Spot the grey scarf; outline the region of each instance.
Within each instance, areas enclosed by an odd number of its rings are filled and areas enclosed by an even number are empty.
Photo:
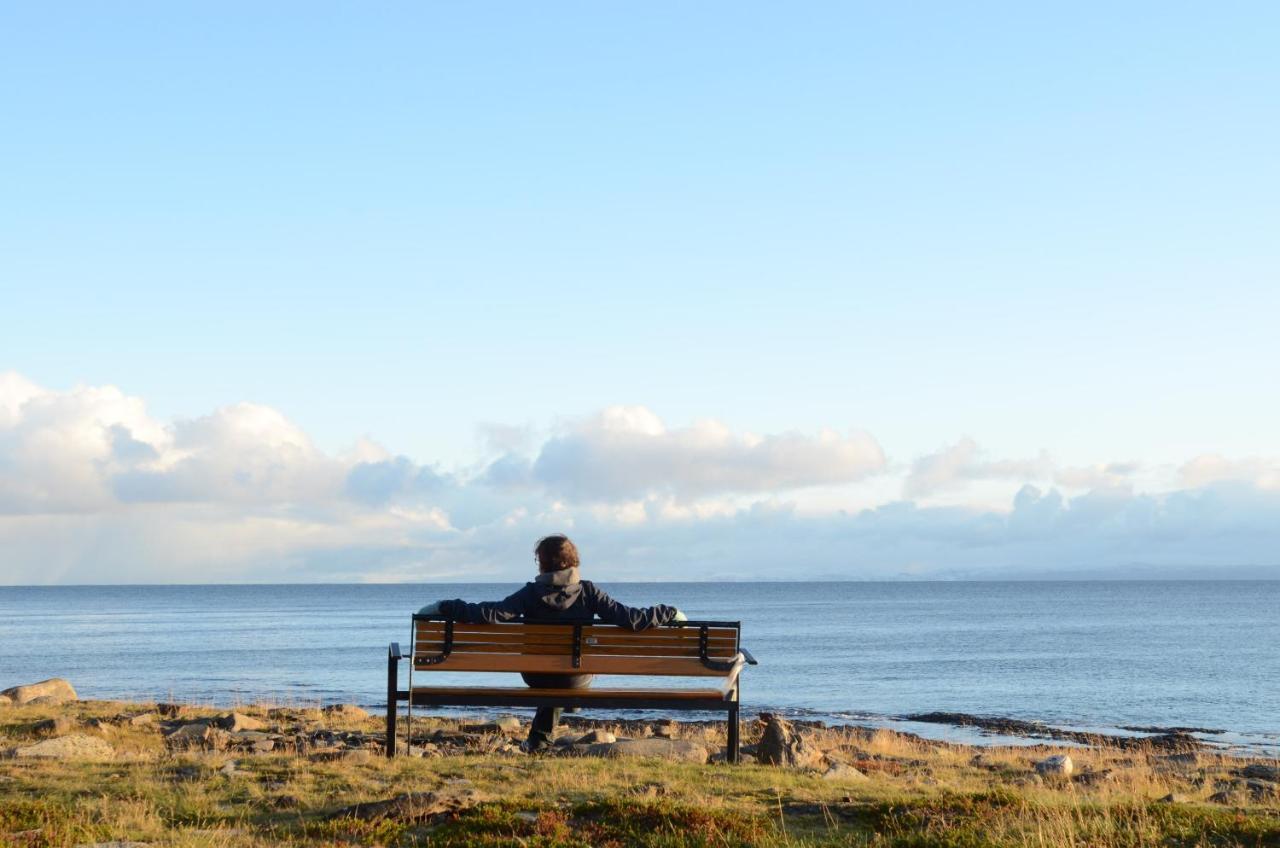
[[[551,572],[539,573],[535,578],[535,582],[541,584],[561,587],[579,583],[579,572],[577,567]]]

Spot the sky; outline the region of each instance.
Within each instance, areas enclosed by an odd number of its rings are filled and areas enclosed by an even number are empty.
[[[538,536],[567,531],[601,579],[859,579],[1074,576],[1280,576],[1280,200],[1280,8],[1270,3],[887,4],[823,3],[139,4],[6,4],[0,21],[0,583],[525,580]]]

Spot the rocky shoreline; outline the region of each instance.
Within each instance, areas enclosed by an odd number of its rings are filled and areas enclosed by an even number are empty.
[[[899,834],[893,845],[921,846],[935,819],[968,829],[972,841],[936,844],[1024,845],[1050,822],[1073,845],[1141,810],[1156,845],[1193,822],[1207,844],[1246,844],[1219,838],[1223,833],[1280,838],[1280,760],[1228,758],[1187,733],[1160,728],[1142,738],[1094,736],[1012,745],[973,746],[879,728],[841,726],[764,714],[742,722],[742,766],[726,765],[727,725],[713,720],[562,718],[550,751],[531,755],[522,748],[529,721],[509,714],[485,720],[415,714],[411,729],[401,723],[395,760],[386,759],[383,717],[351,704],[311,707],[252,704],[229,709],[191,704],[80,700],[68,681],[51,680],[0,692],[0,845],[49,846],[162,845],[174,847],[369,844],[513,845],[650,844],[638,839],[658,822],[667,834],[691,827],[734,836],[687,843],[791,846],[788,825],[824,835],[829,845],[844,844],[845,828],[869,827]],[[923,714],[917,717],[1005,732],[1011,727],[1000,720],[953,714]],[[975,841],[995,820],[1006,833],[1002,841]],[[1119,832],[1111,842],[1086,841],[1106,847],[1136,844]],[[1091,824],[1075,818],[1088,808]],[[1086,795],[1096,807],[1077,806]]]
[[[1171,751],[1204,750],[1212,747],[1192,734],[1218,735],[1226,732],[1221,730],[1185,727],[1131,726],[1118,728],[1140,735],[1128,736],[1116,734],[1094,733],[1058,728],[1043,723],[1000,717],[980,716],[964,713],[936,711],[904,715],[900,719],[911,722],[968,727],[991,733],[1018,738],[1067,742],[1087,746],[1107,746],[1123,750],[1152,748]]]
[[[371,751],[382,746],[386,734],[335,735],[334,731],[307,729],[304,717],[317,713],[315,709],[295,707],[269,707],[260,718],[232,710],[217,717],[192,717],[194,705],[160,703],[117,717],[132,726],[155,726],[171,748],[198,747],[214,750],[249,749],[259,754],[288,748],[298,753],[329,750],[337,744],[350,749]],[[1060,742],[1089,747],[1105,747],[1117,750],[1152,750],[1173,753],[1215,750],[1215,746],[1195,736],[1224,734],[1223,730],[1191,727],[1130,726],[1119,728],[1133,735],[1086,732],[1055,727],[1041,722],[955,712],[935,711],[897,716],[898,721],[976,729],[982,733],[1046,743]],[[701,733],[708,738],[723,730],[723,722],[713,720],[637,719],[595,719],[565,714],[560,726],[581,731],[576,738],[566,734],[557,738],[556,752],[583,753],[583,745],[616,745],[618,735],[627,743],[649,738],[672,739]],[[438,728],[429,735],[408,740],[410,756],[434,755],[450,749],[474,747],[495,734],[519,734],[522,720],[514,716],[499,716],[493,720],[453,719],[454,729],[446,732]],[[9,688],[0,693],[0,707],[19,704],[52,705],[78,700],[75,689],[69,682],[58,678]],[[772,722],[807,733],[838,730],[872,732],[875,728],[852,725],[832,725],[820,720],[794,718],[786,719],[762,712],[758,719],[761,729]],[[370,712],[358,706],[338,704],[318,708],[321,716],[360,721],[370,718]],[[513,741],[494,744],[490,738],[489,748],[502,752],[515,752],[519,746]],[[659,750],[661,743],[642,743],[636,749]],[[904,731],[893,731],[903,736],[929,741]],[[756,756],[750,745],[743,752],[749,757]]]

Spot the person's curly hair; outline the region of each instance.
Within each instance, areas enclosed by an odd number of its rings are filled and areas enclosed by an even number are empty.
[[[577,548],[567,536],[560,534],[545,537],[539,540],[536,545],[534,551],[539,567],[540,572],[545,573],[558,571],[579,566],[579,556]]]

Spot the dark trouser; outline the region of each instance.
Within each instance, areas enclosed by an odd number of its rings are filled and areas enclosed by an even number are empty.
[[[528,740],[528,746],[532,751],[551,745],[552,735],[561,715],[561,707],[539,707],[531,724]],[[589,674],[568,675],[564,674],[522,673],[522,677],[527,685],[534,688],[579,689],[587,688],[592,683],[593,675]]]

